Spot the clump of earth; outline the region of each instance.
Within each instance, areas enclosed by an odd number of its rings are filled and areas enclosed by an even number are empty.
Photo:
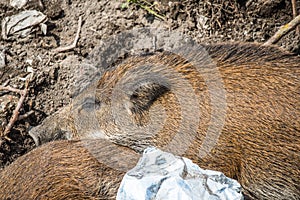
[[[28,132],[30,128],[38,125],[47,117],[69,103],[74,91],[74,83],[77,75],[75,69],[100,45],[102,41],[114,35],[134,28],[151,27],[164,28],[171,31],[178,31],[190,36],[198,42],[211,43],[230,41],[265,43],[281,26],[293,20],[291,0],[247,0],[225,1],[221,0],[185,1],[148,1],[154,6],[150,8],[165,19],[163,20],[147,11],[136,4],[131,4],[124,6],[125,0],[115,1],[104,0],[100,1],[58,0],[31,0],[25,7],[18,9],[11,6],[9,0],[1,0],[0,5],[0,20],[19,13],[24,10],[37,10],[46,15],[48,19],[45,23],[47,27],[46,35],[37,30],[24,38],[17,37],[5,39],[0,36],[0,56],[5,54],[5,64],[0,64],[0,85],[4,84],[19,89],[24,89],[25,79],[30,78],[28,94],[24,102],[19,114],[23,115],[30,112],[31,114],[23,119],[17,120],[7,137],[0,137],[0,170],[18,157],[36,147]],[[20,95],[10,91],[0,90],[0,134],[3,133],[18,102]],[[300,35],[293,30],[279,41],[277,45],[300,56]],[[53,49],[71,44],[75,37],[78,25],[78,20],[81,15],[83,22],[79,40],[76,47],[65,52],[53,53]],[[300,14],[300,4],[296,9]]]

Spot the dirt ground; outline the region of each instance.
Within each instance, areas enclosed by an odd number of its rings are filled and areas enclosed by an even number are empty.
[[[134,4],[129,5],[126,9],[121,7],[126,0],[115,1],[103,0],[93,1],[71,0],[46,0],[41,3],[37,0],[31,0],[29,4],[20,10],[11,7],[8,0],[0,0],[0,20],[18,13],[22,10],[37,9],[48,16],[46,36],[38,31],[25,38],[14,38],[6,40],[0,37],[0,50],[6,57],[5,65],[0,65],[0,85],[4,84],[19,89],[24,89],[24,78],[30,76],[29,92],[20,111],[20,115],[30,112],[29,116],[16,122],[9,134],[7,135],[10,140],[0,137],[0,170],[17,158],[35,147],[33,140],[29,137],[28,132],[30,128],[40,124],[42,120],[70,102],[74,89],[73,84],[76,74],[74,68],[92,52],[102,40],[110,36],[132,28],[149,26],[154,27],[161,27],[182,32],[189,35],[199,42],[211,43],[223,41],[242,41],[263,43],[275,33],[281,25],[288,23],[292,18],[292,8],[290,0],[243,0],[227,1],[219,0],[189,1],[158,1],[153,8],[156,12],[165,17],[164,21],[150,14],[145,10]],[[19,98],[19,94],[6,91],[0,91],[0,135],[7,125]],[[276,44],[295,53],[300,55],[300,36],[293,30]],[[67,52],[54,54],[50,51],[60,46],[64,46],[72,43],[75,36],[80,15],[83,19],[80,37],[77,47]],[[300,14],[300,5],[298,1],[297,9]]]

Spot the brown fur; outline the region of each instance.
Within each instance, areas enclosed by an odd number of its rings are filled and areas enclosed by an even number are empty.
[[[40,147],[19,158],[13,163],[0,172],[0,199],[3,200],[9,199],[13,200],[44,199],[58,200],[65,199],[91,199],[95,200],[106,199],[115,199],[119,185],[126,171],[135,166],[138,158],[138,155],[128,148],[117,146],[102,140],[87,140],[83,141],[59,141],[51,142]],[[126,160],[118,159],[119,170],[113,169],[107,163],[117,161],[110,158],[119,154],[118,158],[122,157]],[[105,157],[105,164],[100,161]],[[132,155],[131,157],[126,156],[126,153]]]
[[[208,80],[204,80],[203,75],[213,73],[208,66],[204,65],[200,72],[196,71],[194,66],[178,56],[168,53],[157,53],[153,55],[134,57],[117,67],[105,73],[97,83],[96,104],[99,104],[96,110],[96,116],[99,123],[94,129],[115,143],[132,148],[139,152],[147,146],[152,145],[162,148],[166,147],[177,133],[183,135],[176,139],[175,144],[169,151],[178,154],[178,149],[185,156],[191,159],[201,167],[221,171],[240,182],[246,195],[254,199],[297,199],[300,195],[300,171],[299,167],[300,133],[300,100],[300,58],[283,51],[275,47],[268,47],[255,44],[243,44],[238,43],[234,44],[203,45],[215,63],[221,75],[226,95],[226,114],[225,123],[217,143],[205,158],[199,157],[199,150],[210,124],[218,120],[218,113],[222,112],[221,106],[213,111],[210,105],[211,101],[207,84],[215,84],[217,74],[210,75]],[[197,133],[194,138],[190,134],[190,127],[183,125],[180,133],[177,132],[182,123],[182,106],[178,102],[178,95],[174,94],[172,88],[177,87],[184,93],[186,89],[177,78],[163,85],[148,81],[142,82],[131,91],[116,97],[116,102],[112,104],[115,89],[118,85],[122,77],[127,76],[122,85],[129,84],[138,77],[136,67],[150,65],[155,66],[140,73],[154,72],[165,73],[159,66],[164,66],[168,69],[174,70],[190,83],[198,100],[201,113]],[[78,131],[78,124],[74,123],[74,117],[66,114],[71,112],[76,115],[88,116],[90,111],[81,106],[77,107],[74,103],[58,115],[66,119],[57,122],[59,128],[72,132],[67,138],[84,138],[89,136],[90,131]],[[122,111],[122,115],[126,120],[121,125],[115,124],[116,120],[112,114],[113,108]],[[91,122],[83,118],[79,126],[86,127],[92,127]],[[158,133],[153,135],[153,129],[144,129],[147,127],[162,126]],[[188,150],[179,148],[185,143],[189,146]],[[193,105],[193,102],[186,101],[186,106]],[[38,134],[34,136],[36,141],[42,136]],[[125,132],[120,126],[129,127]],[[223,98],[216,93],[214,98]],[[187,138],[192,137],[192,144]],[[198,55],[201,63],[202,55]]]

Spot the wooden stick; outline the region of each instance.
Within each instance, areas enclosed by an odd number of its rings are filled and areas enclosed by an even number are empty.
[[[296,28],[296,26],[300,24],[300,15],[299,15],[287,24],[280,27],[280,28],[268,41],[263,44],[265,45],[269,45],[277,43],[282,37],[292,30]]]
[[[21,90],[8,86],[1,86],[0,84],[0,90],[5,90],[18,93],[21,94],[23,93],[23,90]]]
[[[55,48],[57,49],[51,50],[55,53],[57,53],[66,51],[71,50],[75,48],[76,48],[78,40],[79,40],[80,34],[82,23],[82,16],[80,16],[78,22],[78,27],[76,35],[74,40],[72,44],[67,46],[61,47]]]
[[[25,119],[34,113],[34,111],[32,110],[22,115],[19,115],[18,120],[18,121],[21,120]]]
[[[297,5],[296,0],[292,0],[292,6],[293,18],[296,18],[297,14]],[[297,26],[296,29],[296,33],[299,34],[300,34],[300,26]]]
[[[5,81],[2,85],[3,87],[8,85],[8,84],[10,80],[9,79]]]
[[[11,139],[7,137],[8,132],[9,133],[13,126],[16,121],[18,120],[19,112],[28,93],[28,89],[29,81],[26,81],[25,85],[25,89],[23,90],[16,89],[11,87],[7,86],[6,87],[0,86],[0,89],[4,89],[9,91],[16,92],[21,94],[21,96],[18,102],[16,107],[13,112],[12,117],[11,117],[9,122],[4,131],[2,136],[8,140],[10,141]]]

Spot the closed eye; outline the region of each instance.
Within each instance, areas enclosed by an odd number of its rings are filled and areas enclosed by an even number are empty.
[[[79,112],[83,110],[87,112],[91,112],[95,110],[98,110],[100,107],[100,103],[101,105],[100,101],[97,100],[93,98],[89,97],[85,99],[84,100],[83,104],[82,104],[80,109]]]

